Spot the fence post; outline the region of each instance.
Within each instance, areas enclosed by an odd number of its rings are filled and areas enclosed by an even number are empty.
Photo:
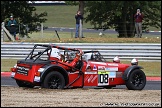
[[[1,26],[4,31],[5,31],[6,35],[11,42],[11,39],[14,43],[15,40],[8,30],[6,29],[4,25],[2,26]],[[4,35],[3,34],[3,36],[4,36]]]
[[[4,30],[2,29],[4,26],[4,22],[2,22],[1,25],[1,42],[4,42]]]

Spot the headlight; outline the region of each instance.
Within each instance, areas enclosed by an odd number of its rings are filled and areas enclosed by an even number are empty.
[[[138,61],[135,57],[133,60],[132,58],[131,65],[138,65]]]
[[[14,68],[17,68],[17,64],[16,65],[15,63]]]
[[[45,68],[40,68],[39,67],[38,72],[35,72],[35,76],[40,77],[41,73],[43,72]]]
[[[45,68],[40,68],[39,67],[38,72],[43,72]]]

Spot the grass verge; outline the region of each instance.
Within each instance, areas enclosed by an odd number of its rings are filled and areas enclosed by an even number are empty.
[[[86,38],[74,38],[74,35],[75,31],[71,32],[66,32],[58,31],[58,32],[60,39],[60,41],[58,38],[55,32],[49,31],[44,31],[42,35],[41,32],[35,32],[29,35],[30,38],[22,38],[19,40],[16,41],[19,42],[27,42],[44,43],[161,43],[161,36],[153,35],[143,34],[143,37],[141,38],[117,38],[117,34],[112,34],[106,33],[105,32],[103,36],[99,36],[99,33],[95,33],[91,32],[92,33],[86,32],[84,33],[84,37]],[[6,42],[10,42],[9,41],[6,35],[4,41]]]

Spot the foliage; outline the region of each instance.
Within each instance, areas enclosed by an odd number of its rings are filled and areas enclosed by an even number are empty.
[[[74,6],[79,5],[78,10],[80,10],[81,14],[84,15],[84,11],[85,3],[87,1],[66,1],[66,4],[71,5],[76,5]]]
[[[143,28],[143,29],[147,29],[150,26],[158,27],[161,28],[161,24],[158,22],[161,22],[161,1],[89,1],[91,2],[86,2],[85,8],[85,12],[87,16],[85,19],[85,22],[90,22],[92,26],[93,24],[95,29],[100,29],[100,28],[104,29],[115,28],[117,32],[118,30],[119,36],[117,37],[133,37],[135,33],[134,20],[134,18],[133,17],[136,12],[136,8],[140,8],[144,15]]]
[[[29,28],[28,31],[29,32],[37,31],[37,27],[41,25],[41,23],[45,22],[47,19],[43,17],[46,16],[47,16],[47,12],[45,12],[38,14],[36,12],[36,7],[35,9],[34,5],[28,3],[28,1],[1,1],[1,22],[5,21],[5,25],[8,22],[10,14],[11,15],[13,15],[17,22],[20,24],[21,30],[20,32],[25,33],[24,31],[26,28],[27,27]]]
[[[65,1],[67,5],[79,5],[79,2],[77,1]]]

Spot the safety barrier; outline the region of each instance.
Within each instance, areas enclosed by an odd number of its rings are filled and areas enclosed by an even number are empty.
[[[2,42],[1,45],[1,59],[24,59],[29,53],[32,49],[35,44],[54,44],[60,46],[72,48],[79,48],[83,50],[83,51],[94,50],[98,50],[103,55],[105,59],[110,60],[111,60],[116,56],[120,56],[118,57],[122,60],[133,60],[131,59],[136,58],[140,61],[161,61],[161,44],[143,43],[18,43],[14,42],[10,43],[6,42]]]

